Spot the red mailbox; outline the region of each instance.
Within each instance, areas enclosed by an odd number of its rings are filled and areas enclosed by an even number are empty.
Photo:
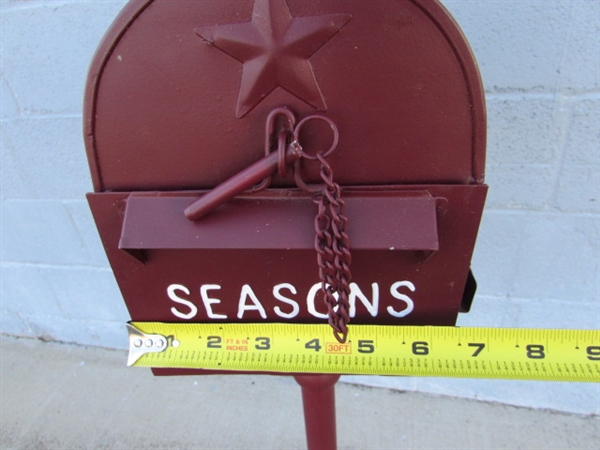
[[[468,310],[475,288],[469,267],[487,189],[483,182],[485,150],[485,107],[481,83],[474,59],[460,30],[445,9],[434,0],[309,1],[296,0],[196,1],[133,0],[125,7],[104,38],[91,65],[85,96],[85,141],[95,192],[87,195],[107,255],[133,320],[176,322],[284,322],[313,323],[327,321],[329,312],[320,294],[321,283],[315,248],[315,192],[322,190],[322,163],[314,159],[324,155],[345,204],[352,277],[346,284],[347,313],[352,324],[453,325],[460,310]],[[197,200],[248,166],[253,179],[227,192],[226,198],[266,178],[259,192],[243,191],[202,217],[189,212]],[[156,374],[203,373],[199,371],[155,369]]]

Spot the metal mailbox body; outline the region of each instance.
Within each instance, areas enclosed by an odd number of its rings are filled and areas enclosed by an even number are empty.
[[[284,106],[300,118],[319,112],[336,123],[340,136],[338,148],[330,158],[336,181],[342,185],[349,225],[353,275],[350,297],[350,315],[353,323],[412,325],[452,325],[473,296],[469,267],[487,190],[483,182],[485,151],[485,104],[477,66],[461,32],[446,10],[436,0],[305,1],[297,0],[195,1],[131,0],[105,35],[91,64],[86,90],[84,134],[95,192],[87,195],[106,252],[133,321],[326,322],[325,308],[317,295],[319,284],[314,245],[315,206],[309,195],[296,187],[292,175],[274,175],[270,188],[260,193],[241,195],[194,223],[185,217],[182,210],[205,192],[264,156],[264,118],[275,108]],[[315,124],[302,137],[310,148],[325,144],[332,138]],[[303,164],[303,179],[318,183],[318,164]],[[183,372],[154,370],[158,374]]]

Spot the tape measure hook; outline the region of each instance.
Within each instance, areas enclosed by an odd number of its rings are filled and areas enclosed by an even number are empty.
[[[159,353],[165,351],[168,346],[168,340],[166,337],[159,334],[146,334],[129,324],[126,324],[129,340],[129,353],[128,355],[127,366],[132,366],[144,355],[150,353]]]

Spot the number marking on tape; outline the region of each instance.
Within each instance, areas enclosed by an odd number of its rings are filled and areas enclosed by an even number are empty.
[[[128,326],[130,334],[130,351],[128,365],[161,368],[180,368],[234,371],[257,371],[291,373],[326,373],[512,379],[590,382],[600,382],[600,330],[520,329],[411,326],[351,325],[347,344],[341,344],[334,339],[328,324],[206,324],[143,322],[131,322]]]

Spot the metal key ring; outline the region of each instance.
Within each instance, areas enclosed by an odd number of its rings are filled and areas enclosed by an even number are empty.
[[[306,117],[299,122],[294,129],[293,136],[294,141],[299,143],[299,137],[300,131],[303,125],[309,121],[318,119],[324,121],[329,124],[333,132],[333,141],[331,147],[326,151],[322,153],[322,157],[325,158],[329,156],[336,148],[338,144],[339,138],[339,134],[338,130],[336,126],[332,120],[325,116],[319,115],[312,115]],[[300,144],[298,150],[302,158],[314,161],[318,160],[317,156],[310,155],[304,151]]]

